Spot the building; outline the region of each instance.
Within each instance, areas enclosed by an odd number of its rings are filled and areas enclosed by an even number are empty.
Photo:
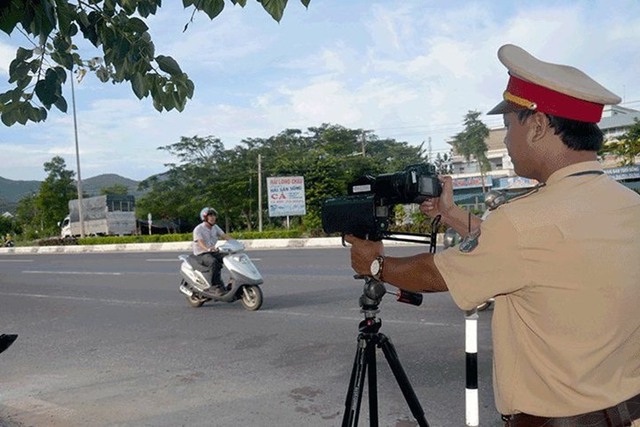
[[[467,162],[463,157],[453,152],[451,163],[454,186],[454,199],[457,204],[480,211],[484,210],[484,192],[491,190],[500,190],[513,193],[517,193],[532,187],[538,183],[534,180],[518,177],[513,170],[513,165],[504,144],[505,128],[491,129],[486,142],[488,147],[487,156],[491,165],[491,169],[482,180],[478,162],[474,161]],[[640,117],[640,111],[630,109],[618,106],[607,106],[603,112],[603,117],[599,125],[605,136],[605,143],[614,141],[628,130]],[[613,156],[606,156],[601,160],[606,172],[629,187],[640,190],[640,157],[635,165],[621,167],[618,160]]]

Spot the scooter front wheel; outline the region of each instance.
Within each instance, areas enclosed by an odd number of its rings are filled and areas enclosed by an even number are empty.
[[[252,311],[256,311],[261,307],[263,300],[263,295],[260,287],[255,285],[246,285],[241,290],[241,302],[245,309]]]

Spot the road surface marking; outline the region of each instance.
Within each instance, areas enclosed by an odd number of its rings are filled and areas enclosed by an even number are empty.
[[[21,273],[28,274],[55,274],[78,275],[121,275],[124,273],[118,272],[91,272],[69,271],[46,271],[30,270],[26,270]]]

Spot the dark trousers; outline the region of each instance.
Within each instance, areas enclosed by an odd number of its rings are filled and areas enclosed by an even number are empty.
[[[222,259],[224,255],[217,253],[207,252],[194,257],[197,263],[207,269],[206,271],[202,271],[210,284],[214,287],[224,287],[221,276],[221,272],[223,264]]]

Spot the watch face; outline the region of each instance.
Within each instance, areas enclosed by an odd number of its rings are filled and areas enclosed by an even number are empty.
[[[370,270],[372,275],[374,276],[378,274],[380,270],[380,263],[378,259],[376,259],[371,263]]]

